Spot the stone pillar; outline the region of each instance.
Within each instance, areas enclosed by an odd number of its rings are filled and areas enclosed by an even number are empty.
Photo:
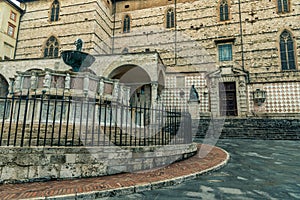
[[[158,93],[158,82],[152,82],[151,85],[151,105],[156,105]]]
[[[9,82],[10,80],[9,85],[9,94],[13,94],[14,93],[14,89],[15,79],[13,78],[9,78]]]
[[[240,103],[239,101],[240,115],[242,116],[246,116],[247,112],[247,98],[246,83],[245,78],[244,76],[240,76],[239,78],[238,87],[239,99]]]
[[[190,91],[190,98],[188,102],[189,112],[191,114],[191,118],[194,119],[199,119],[200,117],[200,110],[199,106],[200,102],[198,93],[195,88],[193,84]]]
[[[15,92],[19,92],[21,90],[22,86],[21,83],[22,85],[21,81],[22,79],[19,73],[15,78],[14,91]]]
[[[117,81],[116,80],[113,84],[113,95],[112,95],[114,100],[118,100],[119,98],[119,82]]]
[[[99,79],[99,83],[98,92],[99,96],[103,96],[104,90],[104,83],[103,78],[101,78]]]
[[[188,101],[188,103],[189,113],[191,114],[191,118],[194,119],[200,119],[200,110],[199,105],[200,107],[200,101]]]
[[[130,99],[130,87],[126,87],[128,86],[124,87],[125,91],[124,90],[125,99],[125,103],[126,101],[125,105],[129,106],[130,101],[129,103]]]
[[[118,101],[121,103],[123,103],[124,97],[124,85],[123,84],[119,84],[119,92]]]
[[[70,81],[71,79],[69,74],[67,72],[65,79],[65,89],[68,90],[70,89]]]
[[[88,95],[89,87],[89,78],[87,74],[86,74],[84,78],[83,91],[86,96]]]
[[[218,109],[219,103],[219,93],[218,89],[219,89],[217,85],[217,81],[216,79],[212,79],[211,81],[210,90],[210,98],[211,110],[211,114],[213,117],[217,117],[219,114],[219,107]]]

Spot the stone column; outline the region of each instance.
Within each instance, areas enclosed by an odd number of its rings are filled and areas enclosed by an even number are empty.
[[[214,77],[212,80],[211,78],[210,93],[210,98],[211,110],[211,114],[214,118],[215,117],[219,116],[219,107],[218,109],[219,103],[219,94],[218,89],[219,89],[217,85],[217,81]]]
[[[84,78],[83,91],[86,96],[88,95],[89,87],[89,78],[87,74],[86,74]]]
[[[65,79],[65,89],[68,90],[70,89],[70,81],[71,79],[69,74],[67,72]]]
[[[14,89],[15,79],[13,78],[9,78],[10,83],[9,84],[9,94],[13,94],[14,93]]]
[[[100,78],[99,81],[99,85],[98,92],[99,96],[101,96],[102,98],[104,91],[104,82],[102,78]]]
[[[18,74],[15,79],[14,90],[14,92],[19,92],[20,91],[22,87],[21,86],[22,83],[21,82],[22,78],[21,78],[20,74]]]
[[[194,119],[199,119],[200,117],[200,110],[199,106],[200,102],[198,93],[195,87],[194,86],[193,84],[190,91],[190,98],[188,102],[189,112],[191,114],[191,118]]]
[[[119,82],[117,81],[116,80],[113,84],[113,95],[112,95],[114,100],[116,100],[117,101],[119,97]]]
[[[119,91],[118,101],[121,103],[123,103],[124,97],[124,93],[125,89],[124,91],[124,85],[120,84],[119,85],[119,89],[120,93]]]
[[[152,82],[151,85],[151,105],[156,105],[158,93],[158,82]]]

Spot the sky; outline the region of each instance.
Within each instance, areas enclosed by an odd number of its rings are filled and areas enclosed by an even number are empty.
[[[10,0],[17,5],[20,5],[20,3],[16,0]]]

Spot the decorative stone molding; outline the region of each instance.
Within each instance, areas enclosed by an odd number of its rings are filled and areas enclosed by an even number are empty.
[[[210,81],[211,103],[211,111],[213,116],[216,117],[220,116],[220,110],[219,87],[219,83],[234,82],[236,86],[236,99],[238,112],[238,116],[243,116],[247,115],[248,111],[247,91],[246,82],[247,72],[240,69],[234,67],[230,65],[231,66],[221,66],[218,70],[207,75],[207,77]]]

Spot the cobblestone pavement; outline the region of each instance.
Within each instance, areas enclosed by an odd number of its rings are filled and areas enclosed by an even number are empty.
[[[135,173],[127,173],[115,175],[96,178],[80,179],[75,180],[53,181],[36,183],[12,184],[0,185],[0,200],[25,199],[29,198],[44,197],[38,199],[50,199],[56,195],[55,199],[94,199],[106,196],[110,196],[124,194],[128,194],[140,191],[159,188],[177,184],[194,177],[208,170],[212,170],[217,166],[219,167],[227,162],[228,158],[228,154],[220,148],[214,147],[211,151],[212,146],[202,145],[199,144],[198,147],[207,151],[211,150],[207,157],[201,158],[198,154],[186,160],[169,165],[165,167],[154,170]],[[183,177],[181,178],[173,179],[177,177]]]
[[[151,191],[147,191],[126,196],[109,198],[106,199],[114,200],[119,199],[160,200],[173,199],[171,200],[199,199],[212,200],[217,199],[244,200],[251,199],[255,200],[276,199],[281,200],[300,199],[300,145],[299,141],[251,140],[219,140],[217,146],[221,147],[230,153],[230,160],[226,166],[219,171],[204,175],[196,179],[188,181],[179,185]]]

